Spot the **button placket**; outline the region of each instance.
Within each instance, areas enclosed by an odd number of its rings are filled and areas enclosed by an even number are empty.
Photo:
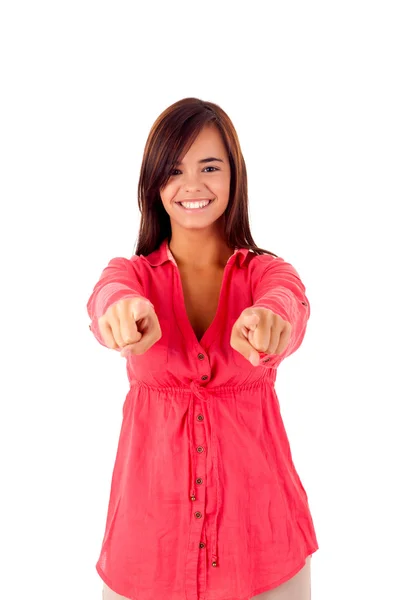
[[[190,451],[190,501],[194,502],[190,525],[189,538],[189,548],[193,548],[193,553],[189,557],[186,567],[185,576],[188,583],[196,578],[198,587],[197,592],[199,598],[203,598],[207,585],[207,553],[199,554],[201,548],[205,548],[205,518],[206,514],[205,507],[205,486],[196,490],[196,486],[204,484],[207,471],[209,447],[207,428],[202,436],[197,437],[196,430],[196,424],[200,426],[205,423],[206,410],[203,403],[204,399],[198,391],[199,382],[192,381],[191,387],[192,391],[189,402],[188,423],[188,431]],[[201,410],[197,410],[196,403],[196,395],[201,401]],[[189,587],[186,591],[186,597],[189,597]],[[204,463],[200,462],[200,457],[204,457]]]
[[[202,514],[205,510],[205,489],[204,491],[203,498],[198,497],[197,492],[191,496],[191,501],[201,501],[201,504],[199,508],[203,506],[203,512],[201,510],[197,510],[193,513],[195,520],[200,522],[204,515]],[[204,455],[205,460],[206,462],[206,456],[207,454],[205,445],[200,445],[196,447],[197,454]],[[204,415],[198,414],[196,420],[198,424],[204,423]],[[195,481],[196,485],[201,485],[203,482],[203,478],[197,477]],[[193,467],[196,471],[198,463],[197,460],[195,465],[193,462]],[[198,533],[200,534],[204,527],[204,522]],[[192,426],[193,421],[192,419],[188,426]],[[194,444],[196,440],[193,439],[192,442]],[[206,472],[206,468],[204,466],[204,472]],[[193,429],[193,437],[194,438],[194,427]],[[202,547],[200,541],[199,547]],[[193,403],[192,405],[192,412],[193,410]]]
[[[197,446],[196,450],[198,454],[202,454],[205,453],[206,449],[204,446]],[[201,413],[197,415],[196,420],[199,422],[204,422],[204,417]],[[203,483],[203,479],[201,477],[197,477],[196,479],[196,483],[197,485],[201,485]],[[196,495],[191,495],[190,497],[191,501],[195,501],[197,499]],[[201,513],[195,513],[195,517],[196,515],[198,519],[202,516]]]
[[[216,438],[214,429],[211,430],[209,440],[207,434],[207,455],[210,450],[210,459],[212,463],[216,478],[216,491],[217,495],[216,500],[217,506],[214,521],[212,528],[211,561],[213,567],[218,567],[218,552],[217,548],[218,544],[217,524],[219,511],[221,506],[219,477],[218,466],[218,454]],[[191,409],[189,417],[190,424],[189,429],[190,440],[192,473],[191,494],[190,493],[191,500],[196,500],[194,486],[198,480],[194,480],[194,445],[193,440],[194,436],[193,399],[193,395],[190,401]],[[193,379],[191,386],[193,393],[199,397],[201,401],[203,409],[204,414],[205,410],[204,404],[205,400],[202,393],[202,388]],[[201,519],[203,515],[200,510],[193,513],[195,519]],[[214,403],[210,399],[210,410],[214,411]],[[198,453],[203,453],[204,448],[197,446]],[[208,379],[208,375],[200,376],[203,381]],[[210,417],[213,422],[214,417]],[[206,428],[205,433],[208,433]],[[208,472],[206,467],[205,472]],[[198,421],[203,419],[199,418]]]
[[[206,562],[207,560],[207,554],[203,553],[199,559],[198,565],[199,569],[198,573],[200,578],[199,582],[199,586],[198,590],[200,599],[204,597],[204,593],[207,588],[207,576],[206,572],[207,566]],[[199,454],[204,454],[205,460],[204,473],[208,472],[206,471],[208,448],[207,442],[204,448],[204,445],[196,447]],[[199,425],[204,424],[205,420],[205,416],[199,412],[196,417],[196,421]],[[195,482],[197,486],[203,485],[203,479],[197,476]],[[199,545],[199,549],[205,547],[205,543],[200,541]],[[204,359],[204,355],[199,353],[199,359],[202,360]],[[203,502],[205,502],[205,488],[202,493],[204,498]],[[203,521],[203,531],[205,536],[205,525]],[[203,429],[203,440],[205,437],[205,432]],[[203,537],[202,533],[200,537]],[[204,503],[203,506],[205,507]],[[205,508],[204,509],[205,514]]]

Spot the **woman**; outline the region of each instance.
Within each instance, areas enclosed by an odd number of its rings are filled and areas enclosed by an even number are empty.
[[[136,253],[130,258],[112,258],[97,282],[87,304],[91,330],[99,342],[125,356],[130,387],[123,405],[123,418],[111,486],[105,532],[96,568],[104,583],[103,600],[129,599],[134,600],[250,600],[309,600],[311,596],[310,560],[318,545],[306,493],[294,465],[274,386],[278,365],[301,345],[311,311],[304,286],[295,268],[276,254],[256,247],[249,229],[246,167],[234,125],[219,105],[188,97],[167,108],[155,121],[146,143],[138,187],[141,222]]]

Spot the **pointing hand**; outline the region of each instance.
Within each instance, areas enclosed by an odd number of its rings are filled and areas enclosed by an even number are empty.
[[[146,298],[139,296],[123,299],[111,305],[104,314],[98,320],[99,329],[106,346],[112,349],[121,349],[120,355],[125,357],[129,354],[142,354],[145,352],[162,337],[162,331],[156,314],[153,307]]]
[[[242,311],[241,315],[234,324],[232,328],[230,343],[233,348],[241,354],[255,366],[259,365],[259,352],[271,354],[280,354],[287,348],[289,341],[292,327],[290,323],[282,319],[279,315],[268,309],[261,307],[254,308],[250,307]]]

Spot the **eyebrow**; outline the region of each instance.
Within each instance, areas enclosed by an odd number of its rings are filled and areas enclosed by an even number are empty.
[[[215,161],[224,162],[222,159],[214,157],[207,157],[209,158],[200,159],[198,162],[199,164],[204,163],[211,162]],[[181,161],[174,163],[177,165],[181,165],[182,163],[182,161]]]

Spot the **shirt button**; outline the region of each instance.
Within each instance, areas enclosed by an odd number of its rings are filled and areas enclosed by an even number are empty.
[[[201,542],[200,542],[199,546],[200,548],[204,548],[205,547],[205,543]]]
[[[196,483],[200,485],[200,484],[204,483],[203,482],[202,478],[197,478],[196,481]]]
[[[202,414],[198,414],[200,415],[197,415],[197,419],[198,421],[202,421],[204,420],[204,416]]]
[[[199,353],[197,357],[198,357],[199,360],[203,360],[204,358],[204,354],[200,353]]]
[[[202,513],[198,511],[197,511],[193,514],[195,514],[196,518],[200,518],[202,517]]]
[[[204,375],[200,378],[203,380],[207,380],[208,378],[208,376],[206,375]]]
[[[201,446],[200,446],[198,447],[197,448],[197,452],[202,453],[204,450],[205,449]]]

